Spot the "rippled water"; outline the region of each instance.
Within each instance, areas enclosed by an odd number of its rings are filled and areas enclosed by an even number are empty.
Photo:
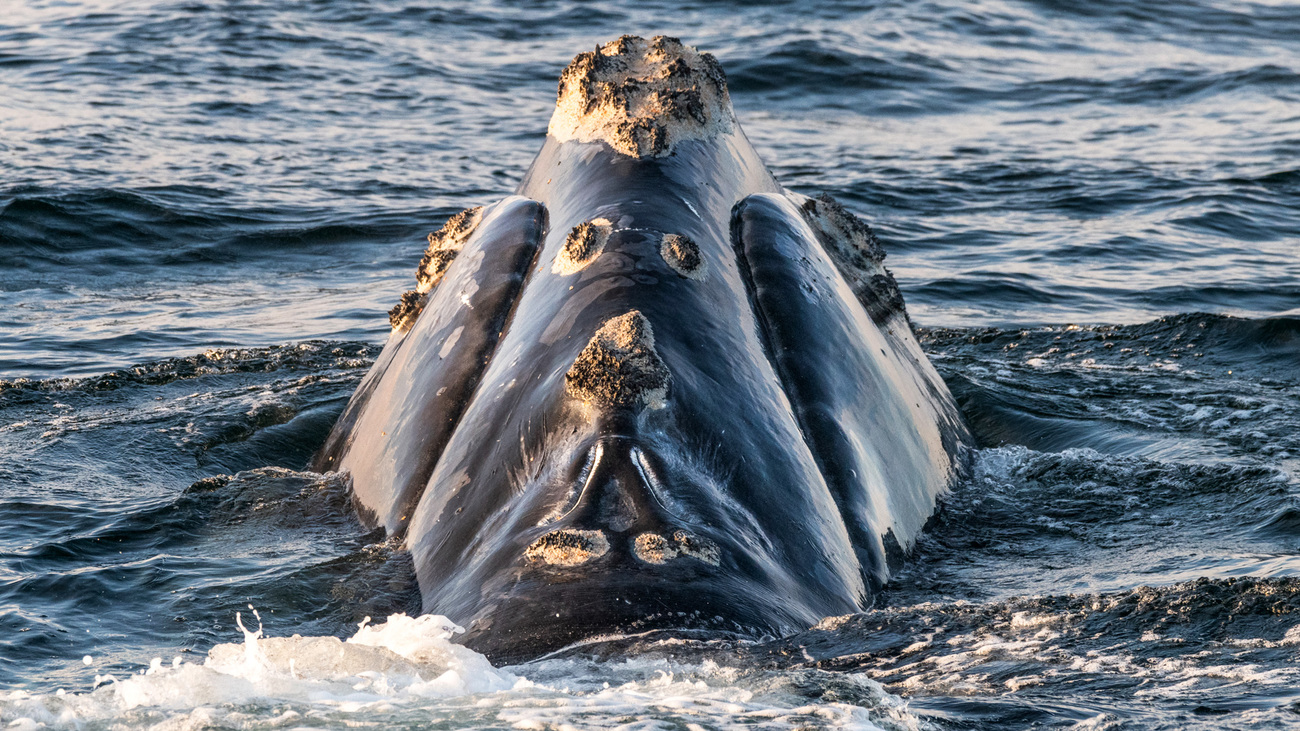
[[[435,6],[393,2],[29,0],[0,15],[0,518],[0,723],[57,726],[503,726],[667,724],[931,728],[1273,728],[1300,722],[1300,224],[1300,10],[1288,3],[984,2],[847,4],[532,3]],[[803,193],[830,192],[878,229],[926,347],[982,440],[973,478],[947,498],[911,560],[871,611],[761,643],[633,638],[515,668],[493,669],[449,656],[444,633],[388,622],[403,648],[428,647],[433,655],[277,666],[266,638],[223,660],[211,647],[242,641],[234,613],[258,608],[268,637],[353,637],[357,623],[419,609],[406,554],[353,521],[342,484],[301,470],[387,336],[386,311],[408,285],[426,233],[462,207],[494,201],[512,189],[543,139],[559,72],[574,54],[623,33],[670,33],[719,56],[743,127],[781,182]]]

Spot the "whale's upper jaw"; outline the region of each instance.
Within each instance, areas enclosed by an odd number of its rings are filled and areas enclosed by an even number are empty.
[[[709,53],[701,53],[673,38],[658,35],[649,40],[634,36],[625,36],[577,56],[561,74],[556,107],[547,131],[556,141],[604,142],[619,153],[635,158],[670,156],[677,142],[710,139],[733,130],[736,126],[723,71]]]

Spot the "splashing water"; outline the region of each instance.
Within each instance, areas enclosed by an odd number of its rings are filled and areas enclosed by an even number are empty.
[[[214,726],[256,728],[306,724],[316,727],[387,727],[397,723],[447,721],[460,725],[503,724],[516,728],[607,728],[635,717],[643,721],[656,719],[691,728],[798,728],[812,726],[866,729],[918,729],[926,725],[906,712],[905,704],[868,678],[838,676],[839,695],[819,704],[802,692],[802,678],[753,673],[713,662],[677,663],[661,659],[626,660],[615,664],[556,658],[508,670],[494,668],[484,656],[450,641],[464,630],[443,616],[394,614],[375,626],[368,617],[347,641],[330,636],[265,637],[259,612],[252,610],[259,624],[255,632],[244,625],[241,612],[235,619],[244,642],[216,645],[201,664],[154,658],[148,667],[128,677],[96,676],[94,690],[78,693],[31,694],[19,690],[0,697],[0,722],[12,729],[61,728],[188,728]]]

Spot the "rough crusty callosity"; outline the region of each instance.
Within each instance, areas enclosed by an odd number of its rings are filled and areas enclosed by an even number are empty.
[[[546,534],[532,543],[525,551],[525,556],[529,559],[556,566],[578,566],[600,557],[609,552],[609,543],[604,533],[598,530],[561,529]]]
[[[790,197],[798,202],[805,219],[818,235],[826,251],[858,299],[875,322],[879,323],[896,314],[907,317],[902,296],[894,277],[883,265],[885,251],[869,226],[828,195],[811,198],[789,192]]]
[[[669,156],[676,144],[689,139],[706,139],[734,128],[734,118],[723,73],[716,60],[709,53],[701,53],[671,37],[657,36],[648,41],[637,36],[624,36],[589,52],[577,55],[560,77],[557,104],[547,132],[558,141],[604,142],[622,154],[638,158]]]
[[[612,223],[602,217],[576,225],[569,233],[552,267],[553,272],[566,275],[575,273],[582,270],[600,256],[612,230]]]
[[[481,206],[467,209],[454,215],[437,231],[429,234],[427,248],[416,270],[417,288],[404,293],[396,306],[389,311],[390,324],[394,330],[406,330],[415,322],[427,302],[428,294],[439,282],[481,220],[483,210]]]
[[[481,220],[483,208],[480,206],[467,209],[451,217],[439,231],[429,234],[427,249],[417,269],[417,291],[427,293],[439,282],[452,262]]]
[[[662,237],[660,248],[660,255],[668,266],[679,274],[690,279],[703,280],[707,270],[698,245],[689,237],[679,234],[667,234]]]
[[[671,560],[682,557],[691,557],[717,567],[720,562],[720,551],[716,543],[679,529],[669,538],[656,533],[643,533],[637,536],[632,545],[634,555],[643,562],[654,564],[663,564]]]
[[[597,406],[638,408],[661,405],[666,395],[670,377],[667,367],[655,350],[653,333],[650,323],[639,311],[634,310],[606,321],[581,352],[565,376],[566,390],[571,397]]]

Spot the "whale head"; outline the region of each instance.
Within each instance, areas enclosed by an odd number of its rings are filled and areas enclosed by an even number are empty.
[[[955,475],[964,431],[951,398],[919,349],[878,245],[868,229],[836,204],[788,193],[776,182],[740,129],[718,61],[671,38],[623,37],[577,56],[562,74],[546,141],[512,197],[465,213],[432,236],[413,289],[393,311],[393,335],[317,457],[318,467],[349,470],[362,516],[405,538],[416,568],[425,609],[468,625],[465,642],[497,659],[521,659],[596,635],[673,627],[776,635],[863,607]]]

